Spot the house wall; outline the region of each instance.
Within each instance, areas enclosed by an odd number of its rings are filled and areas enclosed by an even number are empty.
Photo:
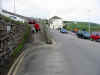
[[[63,27],[63,23],[61,19],[53,19],[51,25],[50,23],[50,28],[53,29],[62,28]]]

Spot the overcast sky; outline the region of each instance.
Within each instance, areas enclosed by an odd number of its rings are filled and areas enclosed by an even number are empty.
[[[70,20],[83,21],[88,21],[100,23],[99,20],[100,22],[100,0],[16,0],[16,13],[18,13],[22,15],[41,18],[48,18],[56,15],[57,16],[61,17],[66,20]],[[14,6],[14,0],[3,0],[3,8],[5,9],[13,12],[14,8],[13,10]]]

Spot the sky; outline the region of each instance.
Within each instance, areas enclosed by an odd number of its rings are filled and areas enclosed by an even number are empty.
[[[49,18],[53,16],[58,16],[64,19],[65,20],[81,21],[86,21],[100,23],[99,21],[100,19],[100,0],[15,0],[16,4],[15,2],[16,12],[16,13],[26,16],[40,18]],[[5,9],[9,11],[13,12],[15,11],[14,8],[14,0],[1,0],[3,1],[2,6]]]

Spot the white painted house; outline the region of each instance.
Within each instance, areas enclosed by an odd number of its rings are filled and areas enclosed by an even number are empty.
[[[64,27],[63,26],[63,21],[60,17],[56,16],[53,17],[49,19],[50,25],[51,30],[52,29],[56,29]]]

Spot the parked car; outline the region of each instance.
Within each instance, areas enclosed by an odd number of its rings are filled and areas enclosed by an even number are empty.
[[[76,34],[78,38],[82,38],[83,37],[82,33],[83,32],[79,30]]]
[[[96,34],[92,34],[90,37],[91,39],[96,41],[99,42],[100,42],[100,33],[94,33]]]
[[[68,31],[66,29],[62,28],[61,28],[60,32],[63,33],[68,33]]]
[[[91,40],[96,40],[95,35],[96,37],[96,32],[93,32],[90,37]]]
[[[76,34],[79,38],[86,39],[90,39],[90,34],[86,31],[81,31],[79,30]]]
[[[84,31],[83,32],[82,34],[84,39],[90,39],[90,34],[88,32]]]

